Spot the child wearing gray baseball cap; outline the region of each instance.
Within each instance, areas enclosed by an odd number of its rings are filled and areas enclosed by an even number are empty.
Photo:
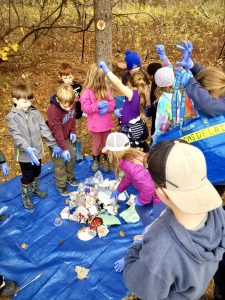
[[[220,196],[207,178],[207,172],[205,159],[203,153],[197,148],[180,140],[170,141],[166,140],[155,145],[150,152],[148,159],[148,168],[156,187],[156,192],[159,197],[168,207],[154,223],[147,227],[142,243],[133,244],[128,250],[125,259],[125,265],[123,274],[126,287],[143,300],[153,300],[168,299],[179,300],[184,299],[195,300],[200,298],[204,293],[209,283],[216,271],[225,251],[225,214]]]

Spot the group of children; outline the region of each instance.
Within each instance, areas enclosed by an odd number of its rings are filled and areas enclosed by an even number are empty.
[[[34,205],[31,198],[31,192],[43,199],[47,194],[39,189],[38,180],[41,170],[41,161],[43,154],[41,139],[44,138],[49,146],[53,161],[56,186],[61,195],[65,196],[69,194],[65,184],[74,186],[78,184],[74,176],[75,159],[80,162],[83,158],[81,147],[82,121],[83,112],[87,117],[88,129],[92,139],[93,162],[91,168],[94,173],[99,169],[101,152],[103,152],[103,170],[108,173],[111,168],[117,176],[121,170],[125,174],[111,197],[115,198],[132,184],[136,187],[138,194],[135,199],[136,210],[142,220],[145,230],[142,240],[133,244],[129,249],[124,259],[117,261],[115,265],[116,271],[124,271],[124,279],[126,286],[141,299],[196,299],[202,295],[216,270],[225,250],[225,215],[221,205],[221,198],[206,177],[206,165],[204,157],[199,149],[180,141],[165,141],[156,144],[158,136],[170,129],[172,120],[171,105],[172,94],[175,77],[173,68],[166,55],[164,45],[157,45],[157,51],[162,63],[153,63],[148,66],[146,76],[141,67],[140,58],[136,52],[126,51],[125,61],[128,70],[122,81],[112,72],[102,60],[99,64],[93,64],[89,69],[81,93],[81,86],[75,82],[71,66],[67,64],[62,64],[59,73],[61,83],[56,92],[51,98],[47,114],[48,120],[46,124],[37,109],[33,105],[33,94],[26,85],[18,85],[12,91],[13,106],[11,112],[6,117],[15,148],[15,158],[20,164],[22,176],[21,181],[23,206],[27,209],[33,209]],[[206,70],[201,74],[201,67],[193,62],[190,57],[192,44],[184,43],[182,48],[183,56],[180,65],[184,68],[182,84],[200,112],[213,116],[224,113],[225,93],[219,78],[225,76],[222,72],[218,74],[218,82],[215,89],[209,87],[211,72]],[[126,98],[123,108],[114,111],[115,101],[107,83],[106,77]],[[153,137],[153,145],[149,154],[148,133],[145,115],[152,118],[151,136]],[[119,118],[119,132],[110,133],[114,126],[113,113]],[[8,172],[4,157],[0,161],[5,177]],[[150,213],[153,207],[155,220],[153,225]],[[159,256],[157,261],[153,258],[156,252]],[[159,217],[162,210],[168,206],[165,212]],[[148,84],[150,79],[152,83],[149,90]],[[74,148],[76,142],[76,159]],[[206,97],[206,108],[203,103]],[[192,77],[199,73],[196,79]]]

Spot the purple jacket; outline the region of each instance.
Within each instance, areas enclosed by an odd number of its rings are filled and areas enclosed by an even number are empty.
[[[80,98],[81,106],[82,111],[87,114],[88,128],[89,131],[98,132],[104,132],[112,129],[114,125],[112,115],[115,106],[115,102],[111,92],[109,91],[108,99],[104,99],[107,100],[109,105],[108,107],[108,111],[105,115],[100,115],[98,108],[98,102],[96,99],[94,92],[90,89],[88,87],[83,93]]]
[[[132,185],[137,189],[139,193],[138,197],[139,201],[143,204],[148,204],[152,202],[160,202],[160,200],[157,196],[155,191],[155,187],[149,171],[142,166],[136,163],[126,160],[120,160],[119,165],[120,169],[124,172],[125,175],[117,188],[117,190],[121,193],[127,189],[130,185]]]
[[[189,97],[193,102],[196,110],[197,110],[203,115],[210,117],[214,117],[223,114],[225,114],[225,96],[223,97],[217,98],[213,98],[206,89],[203,88],[198,81],[197,82],[195,78],[190,78],[188,82],[186,87],[187,93]],[[194,62],[194,66],[191,70],[194,76],[200,72],[203,68],[199,64],[195,63]]]

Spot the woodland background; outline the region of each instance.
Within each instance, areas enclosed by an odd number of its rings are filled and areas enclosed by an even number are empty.
[[[0,148],[6,156],[10,169],[8,180],[20,174],[19,165],[13,159],[13,145],[7,130],[5,119],[6,114],[10,111],[12,104],[10,93],[13,85],[22,82],[27,83],[31,88],[35,97],[35,106],[41,111],[45,118],[49,103],[49,98],[58,85],[58,68],[61,62],[69,62],[73,67],[76,81],[83,85],[88,67],[95,59],[95,34],[93,0],[87,0],[10,0],[6,1],[0,0],[0,93],[1,97],[0,106]],[[130,49],[138,52],[142,60],[144,70],[150,62],[159,61],[155,51],[155,44],[164,44],[169,58],[174,63],[179,60],[181,55],[174,45],[181,44],[183,39],[192,40],[194,48],[192,58],[205,66],[211,65],[225,67],[225,0],[185,0],[181,1],[175,0],[112,0],[112,41],[113,71],[120,77],[124,71],[117,69],[115,61],[123,62],[125,49]],[[84,153],[91,154],[91,147],[88,133],[86,129],[83,133]],[[203,299],[212,299],[212,283]],[[46,154],[43,163],[50,161],[48,150],[45,145]],[[84,119],[84,127],[86,128],[86,120]],[[113,90],[117,96],[119,93]]]

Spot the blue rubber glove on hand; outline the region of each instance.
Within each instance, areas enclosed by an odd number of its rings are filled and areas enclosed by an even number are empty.
[[[99,66],[100,69],[101,67],[106,75],[109,71],[110,73],[110,71],[105,62],[104,61],[100,61],[98,66]]]
[[[63,151],[61,155],[65,162],[69,162],[71,158],[70,153],[68,150],[64,150],[66,151]]]
[[[183,46],[179,45],[176,45],[177,48],[182,51],[182,59],[181,61],[176,63],[177,65],[181,66],[185,69],[188,70],[192,68],[194,64],[190,57],[191,57],[192,51],[193,49],[192,42],[187,42],[183,40],[182,43]]]
[[[120,193],[118,190],[116,190],[112,192],[110,196],[110,199],[114,199],[113,198],[117,199]]]
[[[104,100],[100,101],[98,103],[98,109],[104,108],[108,106],[108,101]]]
[[[114,268],[116,272],[122,272],[124,268],[125,264],[125,262],[124,258],[121,258],[121,259],[115,262],[114,264]]]
[[[1,163],[1,167],[3,172],[3,177],[7,177],[9,172],[9,168],[6,162],[2,164]]]
[[[165,51],[165,49],[164,45],[156,45],[156,51],[161,61],[165,61],[167,58]]]
[[[144,206],[144,204],[142,204],[139,200],[137,195],[134,199],[135,204],[140,206]]]
[[[77,139],[76,134],[72,133],[70,133],[70,139],[73,145],[75,143]]]
[[[105,107],[104,107],[100,109],[99,110],[100,115],[103,115],[107,113],[108,111],[108,106],[107,106]]]
[[[28,154],[31,164],[34,165],[34,164],[38,166],[40,165],[40,163],[36,156],[35,157],[35,152],[37,152],[37,149],[32,147],[27,147],[26,151]]]
[[[122,108],[117,108],[119,109],[115,109],[114,112],[114,113],[116,117],[120,117],[123,115],[121,114]]]
[[[62,151],[62,149],[58,146],[54,146],[53,148],[52,157],[58,158],[61,157]]]

